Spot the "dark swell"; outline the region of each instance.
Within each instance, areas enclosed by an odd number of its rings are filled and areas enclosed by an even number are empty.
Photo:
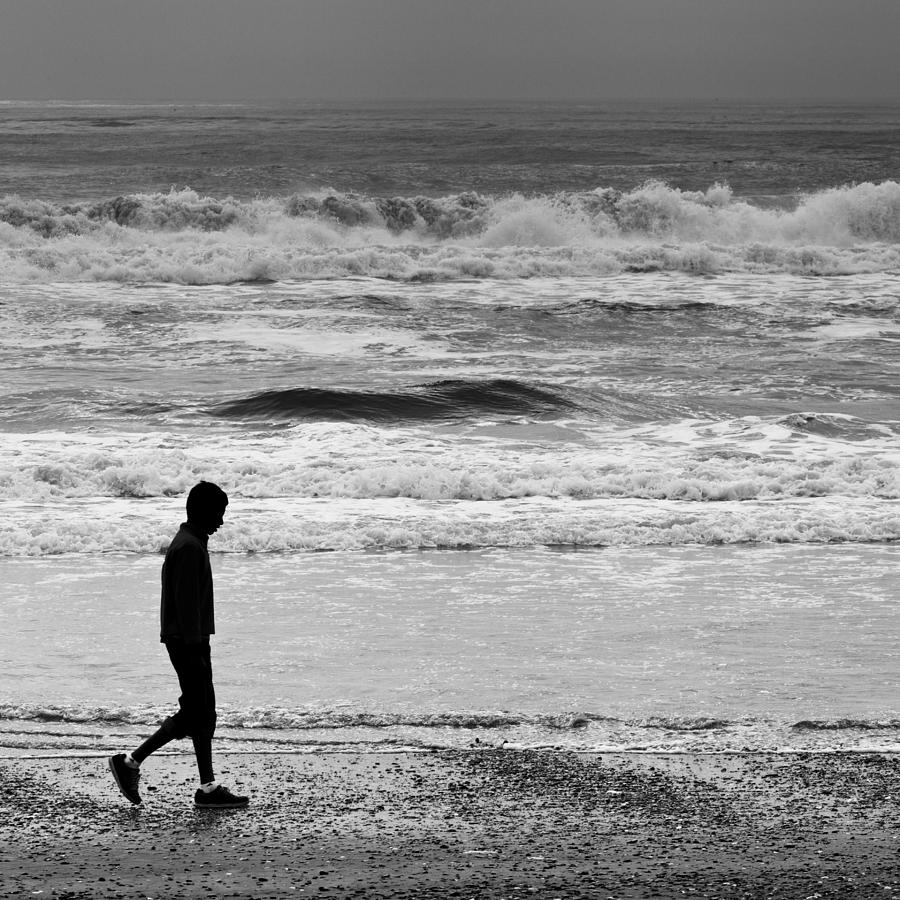
[[[389,422],[451,420],[490,415],[524,415],[546,418],[558,417],[577,408],[575,404],[553,391],[511,380],[496,379],[482,382],[459,380],[448,380],[391,391],[375,391],[316,388],[294,388],[261,392],[220,404],[212,410],[213,414],[228,418],[280,420],[311,419],[316,420]]]

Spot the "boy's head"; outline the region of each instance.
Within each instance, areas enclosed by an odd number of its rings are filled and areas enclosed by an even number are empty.
[[[210,536],[222,525],[225,510],[228,504],[227,494],[217,485],[211,482],[201,481],[192,488],[188,495],[186,505],[188,521],[198,527]]]

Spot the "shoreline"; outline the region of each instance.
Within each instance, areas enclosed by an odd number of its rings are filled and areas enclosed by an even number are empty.
[[[818,748],[736,750],[732,749],[710,750],[686,749],[587,749],[563,747],[541,747],[493,746],[457,748],[451,747],[408,747],[377,749],[368,746],[363,749],[350,745],[345,749],[314,746],[294,749],[274,748],[232,749],[215,749],[215,757],[283,756],[288,757],[366,756],[436,756],[457,754],[524,753],[550,755],[554,754],[593,757],[685,757],[714,758],[872,756],[889,758],[900,755],[900,749]],[[113,750],[94,751],[74,750],[70,752],[9,753],[0,751],[0,761],[75,760],[108,759]],[[193,760],[193,751],[189,749],[179,750],[162,749],[153,754],[154,759],[184,757]]]
[[[159,754],[143,765],[143,806],[133,807],[118,793],[100,755],[0,758],[0,895],[81,898],[153,897],[280,898],[284,897],[497,898],[503,897],[618,898],[853,898],[884,897],[900,887],[898,814],[900,810],[900,758],[893,754],[857,752],[774,754],[528,751],[487,749],[469,751],[269,754],[217,753],[220,780],[253,796],[249,810],[197,811],[190,805],[196,775],[189,753]]]

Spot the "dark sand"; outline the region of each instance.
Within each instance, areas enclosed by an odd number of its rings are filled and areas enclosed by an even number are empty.
[[[550,753],[491,750],[485,751],[383,755],[349,754],[218,756],[222,782],[253,793],[253,806],[245,811],[195,811],[190,804],[195,785],[191,757],[159,755],[144,764],[143,807],[132,807],[118,792],[102,758],[0,759],[0,896],[75,898],[311,897],[470,898],[887,898],[900,893],[900,757],[873,754],[708,756]]]

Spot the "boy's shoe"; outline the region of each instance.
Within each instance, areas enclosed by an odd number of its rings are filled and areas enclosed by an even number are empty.
[[[125,761],[125,753],[119,753],[109,758],[108,763],[114,778],[122,794],[134,804],[141,804],[142,801],[138,791],[138,786],[140,778],[140,769],[129,766]]]
[[[195,807],[214,809],[241,808],[249,805],[249,796],[236,796],[224,786],[219,785],[210,792],[205,792],[200,789],[195,792],[194,803]]]

